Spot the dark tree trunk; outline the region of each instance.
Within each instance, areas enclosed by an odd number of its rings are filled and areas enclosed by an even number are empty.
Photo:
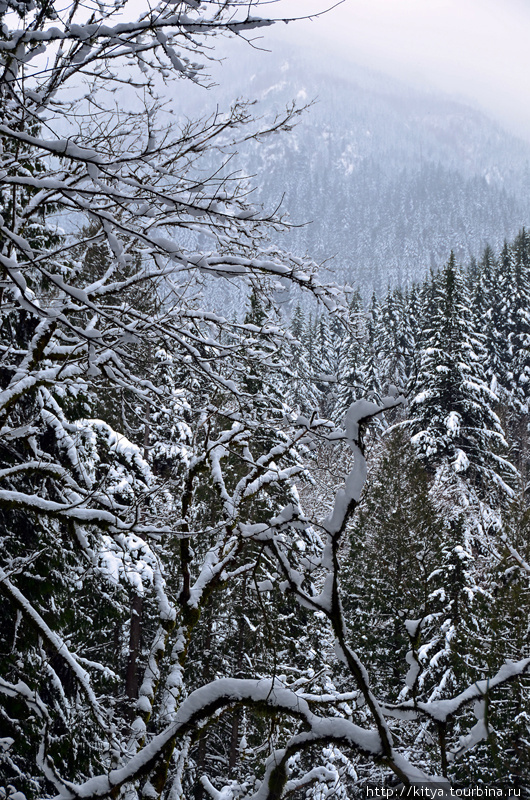
[[[134,594],[131,603],[131,621],[129,643],[129,651],[126,675],[126,694],[129,699],[138,699],[138,661],[140,650],[142,627],[143,598],[139,594]]]
[[[238,619],[238,635],[236,655],[236,678],[242,678],[243,655],[245,640],[245,622],[243,616],[246,609],[246,576],[241,587],[241,595]],[[229,756],[229,774],[231,778],[235,777],[234,772],[239,759],[239,751],[240,729],[242,714],[241,708],[236,708],[233,713],[231,730],[231,734]]]

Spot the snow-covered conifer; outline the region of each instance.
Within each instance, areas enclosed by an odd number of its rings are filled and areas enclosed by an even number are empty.
[[[363,359],[362,384],[366,392],[372,394],[377,397],[381,395],[382,391],[381,358],[383,329],[381,321],[381,306],[374,292],[372,296],[367,316],[367,333],[365,354]]]
[[[381,322],[378,302],[372,302],[366,386],[373,398],[353,401],[338,422],[320,417],[311,364],[315,330],[296,312],[293,333],[286,331],[271,299],[288,284],[310,294],[332,317],[347,321],[347,306],[339,287],[321,285],[311,260],[282,252],[273,239],[286,225],[276,214],[251,203],[251,188],[235,167],[240,145],[290,128],[299,111],[292,106],[269,120],[252,118],[252,102],[237,102],[198,121],[179,116],[185,102],[172,78],[208,85],[202,64],[213,56],[216,37],[242,36],[274,24],[269,1],[165,0],[140,10],[127,0],[116,4],[0,1],[0,206],[0,592],[3,598],[0,625],[0,795],[16,798],[122,798],[141,800],[217,797],[261,800],[305,793],[349,795],[355,759],[407,783],[435,779],[424,757],[393,738],[388,719],[402,718],[422,729],[428,719],[442,727],[484,694],[484,683],[473,683],[443,704],[408,697],[393,704],[373,693],[368,672],[353,647],[342,609],[341,551],[366,478],[364,435],[369,422],[402,402],[394,395],[380,399]],[[495,431],[487,404],[482,418],[464,403],[454,411],[469,428],[464,442],[490,443]],[[207,302],[213,284],[220,281],[249,297],[250,308],[227,314]],[[324,487],[308,473],[308,463],[319,448],[337,454]],[[530,667],[525,658],[502,667],[491,683],[498,688],[521,677]],[[300,492],[309,483],[325,495],[309,518],[300,502]],[[177,100],[173,115],[166,115],[157,97],[166,81]],[[475,476],[491,475],[491,466],[468,447]],[[343,665],[344,693],[331,680],[338,661]],[[475,391],[479,379],[471,369],[465,374]]]
[[[393,698],[414,696],[429,697],[447,666],[447,658],[443,657],[444,644],[443,587],[447,581],[444,559],[444,523],[429,498],[429,477],[417,458],[403,430],[398,428],[384,437],[379,447],[380,454],[366,489],[352,533],[345,601],[348,622],[358,651],[372,668],[378,691]],[[413,681],[406,679],[413,665],[407,659],[407,653],[412,650],[411,640],[418,655],[418,668]]]
[[[356,291],[350,301],[349,308],[349,324],[338,367],[338,382],[335,414],[339,418],[346,412],[351,403],[363,396],[364,392],[364,361],[368,345],[368,338],[366,314],[360,292]]]
[[[450,465],[454,472],[467,477],[483,495],[493,490],[510,491],[506,482],[513,470],[504,457],[507,445],[495,408],[497,397],[491,389],[484,373],[483,339],[473,328],[463,279],[452,254],[448,264],[434,280],[434,306],[430,326],[425,333],[418,376],[414,386],[415,393],[410,404],[410,427],[417,453],[434,470],[443,465]]]

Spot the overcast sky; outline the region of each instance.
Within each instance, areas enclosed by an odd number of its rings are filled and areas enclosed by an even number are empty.
[[[424,87],[437,89],[471,101],[516,133],[530,140],[530,2],[526,0],[346,0],[323,17],[287,27],[281,36],[302,41],[317,59],[329,59],[334,52],[363,64]],[[298,14],[322,8],[325,0],[281,0],[275,10]]]

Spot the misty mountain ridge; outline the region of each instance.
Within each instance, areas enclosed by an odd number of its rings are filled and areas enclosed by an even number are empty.
[[[256,176],[256,199],[270,210],[280,203],[294,225],[300,225],[281,238],[282,246],[301,255],[309,254],[317,261],[326,261],[336,281],[359,285],[365,297],[373,290],[384,291],[388,285],[405,285],[422,278],[428,270],[446,262],[451,249],[462,262],[479,256],[487,242],[497,249],[505,239],[512,239],[530,218],[530,145],[503,130],[483,113],[450,97],[423,92],[389,77],[337,59],[322,61],[279,43],[270,54],[240,47],[236,55],[226,58],[213,76],[220,84],[207,93],[190,95],[190,105],[199,113],[226,108],[238,98],[256,99],[256,115],[270,116],[294,100],[299,105],[312,104],[290,133],[270,137],[241,148],[235,163],[245,173]]]

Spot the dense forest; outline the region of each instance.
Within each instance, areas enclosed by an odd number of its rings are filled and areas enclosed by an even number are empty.
[[[124,4],[76,3],[62,9],[42,0],[0,0],[0,797],[8,800],[106,798],[129,800],[267,800],[365,797],[367,788],[498,788],[530,797],[529,515],[526,500],[530,379],[530,237],[525,230],[498,254],[487,248],[481,260],[462,268],[454,254],[422,283],[363,302],[359,293],[321,282],[316,263],[285,252],[275,242],[287,224],[254,202],[247,177],[230,170],[238,150],[288,132],[301,113],[295,105],[261,119],[242,101],[198,119],[161,123],[155,79],[208,86],[203,68],[218,37],[244,37],[273,25],[274,2],[162,2],[142,13]],[[206,302],[214,282],[238,288],[245,306],[226,314]],[[308,298],[286,318],[285,288]],[[124,82],[135,90],[136,104],[119,101]]]
[[[495,250],[514,238],[530,217],[530,147],[474,108],[441,94],[421,92],[388,76],[374,74],[337,53],[323,63],[293,43],[273,41],[272,53],[244,52],[235,59],[227,58],[217,75],[220,85],[211,91],[222,106],[236,94],[252,93],[262,110],[279,110],[294,99],[309,106],[289,135],[248,143],[237,156],[248,173],[257,175],[256,196],[270,209],[279,204],[294,225],[281,240],[287,250],[324,262],[338,282],[362,286],[364,292],[383,294],[389,284],[394,287],[422,280],[429,269],[442,267],[452,249],[460,263],[479,256],[488,242]],[[227,293],[223,307],[230,306],[231,298]]]
[[[487,246],[480,261],[459,268],[452,253],[445,267],[407,290],[394,289],[364,304],[358,291],[349,299],[349,325],[326,314],[306,314],[298,305],[290,325],[293,337],[287,361],[291,365],[281,390],[288,403],[309,415],[316,413],[341,421],[354,401],[401,393],[402,402],[371,429],[368,482],[343,550],[345,573],[343,603],[362,661],[372,669],[378,691],[397,700],[443,698],[488,675],[506,661],[528,652],[530,641],[530,512],[527,494],[529,462],[530,236],[525,229],[497,255]],[[447,769],[458,782],[529,788],[530,683],[521,683],[515,691],[503,692],[487,703],[487,743]],[[343,454],[328,463],[319,451],[311,463],[316,476],[301,491],[305,508],[324,501]],[[432,735],[425,733],[419,739],[419,757],[428,761]]]

